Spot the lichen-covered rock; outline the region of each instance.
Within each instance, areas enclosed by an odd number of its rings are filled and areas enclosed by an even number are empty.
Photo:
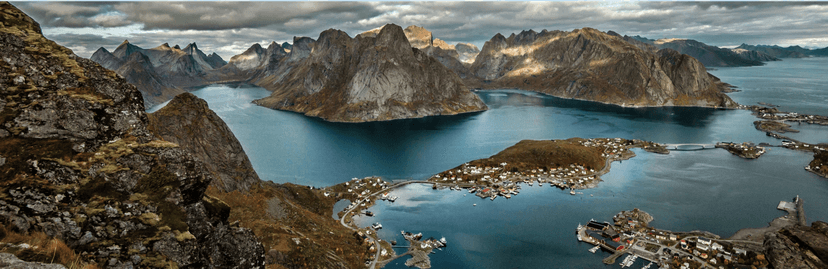
[[[435,115],[448,115],[485,110],[486,106],[478,97],[467,89],[459,77],[422,51],[411,47],[401,27],[389,23],[374,36],[362,34],[353,39],[344,32],[332,29],[324,31],[313,45],[312,51],[277,84],[270,88],[274,93],[270,96],[253,102],[257,104],[276,109],[295,111],[330,121],[349,122],[380,121],[407,118],[416,118]]]
[[[33,262],[28,262],[20,260],[20,259],[12,254],[8,253],[0,253],[0,268],[17,269],[65,269],[66,267],[62,265],[58,264],[49,264]]]
[[[185,93],[177,96],[163,108],[148,115],[152,132],[163,139],[177,144],[188,151],[205,164],[207,170],[215,176],[212,184],[221,190],[229,192],[236,190],[246,192],[252,184],[260,181],[241,145],[221,118],[209,109],[207,102],[189,93]]]
[[[3,105],[0,111],[0,129],[9,133],[0,138],[0,154],[6,161],[0,168],[0,222],[8,223],[12,230],[23,233],[37,231],[63,240],[87,261],[114,268],[187,266],[252,268],[262,266],[264,251],[251,231],[227,228],[228,209],[222,209],[219,203],[203,194],[213,177],[197,159],[176,144],[156,139],[147,129],[148,122],[141,93],[121,77],[89,60],[78,57],[69,50],[43,37],[38,24],[11,4],[2,1],[0,9],[0,96]],[[170,249],[183,249],[187,252],[164,252],[154,245],[163,245]],[[233,242],[245,248],[232,247],[222,242]],[[204,207],[202,211],[190,209]]]

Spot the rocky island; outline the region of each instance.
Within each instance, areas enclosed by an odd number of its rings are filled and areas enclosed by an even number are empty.
[[[422,51],[411,46],[402,28],[396,25],[390,24],[383,27],[374,34],[365,34],[352,38],[344,32],[332,29],[322,32],[307,57],[296,64],[284,77],[280,83],[267,88],[274,93],[270,96],[253,102],[257,104],[276,109],[293,111],[330,121],[345,122],[378,121],[439,115],[450,115],[487,110],[486,105],[474,94],[469,91],[458,76]]]
[[[612,161],[625,160],[635,156],[631,148],[664,148],[655,143],[638,140],[630,140],[618,138],[612,139],[603,138],[591,139],[572,138],[565,140],[553,140],[541,141],[525,140],[496,154],[490,158],[475,160],[435,175],[428,180],[435,187],[447,187],[458,190],[465,188],[480,197],[493,200],[500,195],[509,198],[519,193],[520,184],[532,185],[536,183],[541,186],[545,183],[561,189],[571,189],[570,193],[574,195],[577,189],[593,188],[601,181],[600,176],[608,172]]]
[[[469,86],[484,89],[513,88],[539,92],[559,97],[593,101],[631,107],[654,106],[693,106],[727,108],[734,108],[738,105],[722,92],[729,87],[707,72],[705,68],[698,60],[670,49],[663,49],[655,52],[643,49],[618,37],[588,27],[569,32],[544,30],[539,33],[531,30],[512,35],[508,37],[498,34],[486,42],[470,69],[475,77],[465,80]]]

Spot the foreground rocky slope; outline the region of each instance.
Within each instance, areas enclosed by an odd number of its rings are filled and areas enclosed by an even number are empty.
[[[38,23],[6,2],[0,4],[0,54],[3,60],[0,65],[0,159],[0,219],[13,231],[25,234],[39,231],[63,241],[80,255],[79,260],[107,267],[256,267],[264,264],[264,250],[252,231],[231,226],[227,221],[230,209],[225,203],[203,194],[213,178],[195,158],[176,144],[155,139],[147,129],[147,120],[140,92],[114,73],[89,60],[76,56],[69,50],[43,38]]]
[[[276,83],[269,87],[273,92],[272,96],[254,102],[260,105],[277,109],[294,111],[331,121],[350,122],[379,121],[406,118],[415,118],[436,115],[448,115],[485,110],[486,106],[476,95],[467,90],[460,78],[422,51],[411,47],[401,27],[391,24],[380,29],[375,36],[363,35],[352,38],[344,32],[332,29],[323,32],[313,46],[307,57],[300,61]],[[291,55],[299,50],[295,43]]]
[[[227,193],[236,190],[247,192],[251,185],[260,181],[241,145],[221,118],[209,109],[205,101],[189,93],[184,93],[177,96],[161,109],[148,115],[150,131],[164,140],[175,143],[192,154],[205,164],[207,170],[213,175],[214,179],[210,184]]]
[[[560,97],[602,102],[626,106],[674,106],[735,107],[736,103],[721,92],[729,87],[705,71],[705,67],[696,59],[669,49],[664,49],[653,52],[634,45],[617,36],[608,34],[588,27],[570,32],[554,31],[524,31],[519,34],[508,37],[498,34],[486,43],[470,69],[476,78],[465,80],[468,85],[484,89],[505,88],[515,88],[540,92]]]

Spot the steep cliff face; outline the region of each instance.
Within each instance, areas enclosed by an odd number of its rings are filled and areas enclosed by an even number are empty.
[[[204,163],[207,170],[213,175],[214,179],[210,184],[221,190],[227,192],[238,190],[242,192],[247,192],[251,185],[260,181],[241,145],[221,118],[210,109],[205,101],[189,93],[184,93],[175,97],[163,108],[148,115],[149,121],[149,130],[166,141],[175,143],[192,154],[196,158]]]
[[[107,267],[253,267],[263,265],[264,251],[251,231],[230,226],[227,222],[229,207],[219,200],[203,195],[212,178],[201,163],[175,144],[155,139],[147,129],[147,120],[140,92],[114,73],[89,60],[78,57],[69,50],[43,37],[37,23],[9,3],[3,2],[0,7],[0,130],[0,179],[0,221],[9,224],[12,230],[24,233],[38,231],[63,240],[86,260]]]
[[[785,228],[777,232],[772,232],[765,235],[764,246],[767,258],[773,268],[828,268],[828,225],[824,222],[818,221],[813,223],[811,227],[803,226],[797,226],[789,228]]]
[[[284,80],[273,87],[271,96],[253,102],[267,107],[298,112],[332,121],[351,122],[376,121],[439,115],[447,115],[484,110],[486,106],[478,97],[466,89],[461,80],[441,64],[420,50],[411,47],[401,27],[392,24],[384,26],[375,37],[362,35],[352,38],[342,31],[328,30],[321,33],[307,57],[285,75]],[[301,50],[295,42],[291,55]]]
[[[753,50],[749,50],[736,48],[737,49],[731,49],[731,52],[732,51],[741,57],[749,60],[765,62],[768,61],[779,61],[781,60],[777,58],[758,51]]]
[[[759,66],[764,65],[761,61],[753,60],[741,57],[740,55],[730,50],[708,45],[694,40],[686,39],[659,39],[653,43],[660,49],[668,48],[693,57],[700,61],[704,66],[711,67],[746,66]]]
[[[515,88],[540,92],[560,97],[594,101],[629,106],[683,106],[736,107],[735,103],[720,91],[726,86],[707,73],[703,65],[693,58],[668,49],[655,52],[643,50],[619,37],[588,28],[570,32],[550,31],[535,32],[530,30],[507,38],[499,33],[486,43],[470,69],[476,78],[466,79],[467,85],[483,88]]]
[[[249,82],[261,87],[271,90],[284,81],[288,73],[310,55],[311,49],[316,40],[308,37],[294,37],[293,44],[288,46],[291,49],[285,49],[285,44],[282,45],[280,50],[272,44],[268,48],[267,53],[271,56],[265,57],[267,61],[262,63],[256,70],[254,74],[247,76]]]

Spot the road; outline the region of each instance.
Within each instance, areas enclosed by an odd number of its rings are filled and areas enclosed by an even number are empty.
[[[370,198],[377,195],[409,184],[422,183],[428,184],[431,182],[425,181],[405,181],[407,182],[402,182],[389,186],[389,187],[367,195],[362,198],[362,200],[357,201],[356,204],[366,203],[370,201]],[[375,269],[377,263],[380,257],[380,254],[382,249],[378,241],[374,237],[370,236],[368,238],[373,242],[376,247],[377,251],[374,260],[367,267],[371,269]],[[351,213],[355,210],[361,207],[358,206],[356,206],[346,211],[342,218],[340,218],[340,223],[345,227],[353,231],[357,231],[357,228],[351,226],[345,223],[346,216]],[[375,232],[373,236],[377,236]],[[351,219],[353,222],[353,217]]]

